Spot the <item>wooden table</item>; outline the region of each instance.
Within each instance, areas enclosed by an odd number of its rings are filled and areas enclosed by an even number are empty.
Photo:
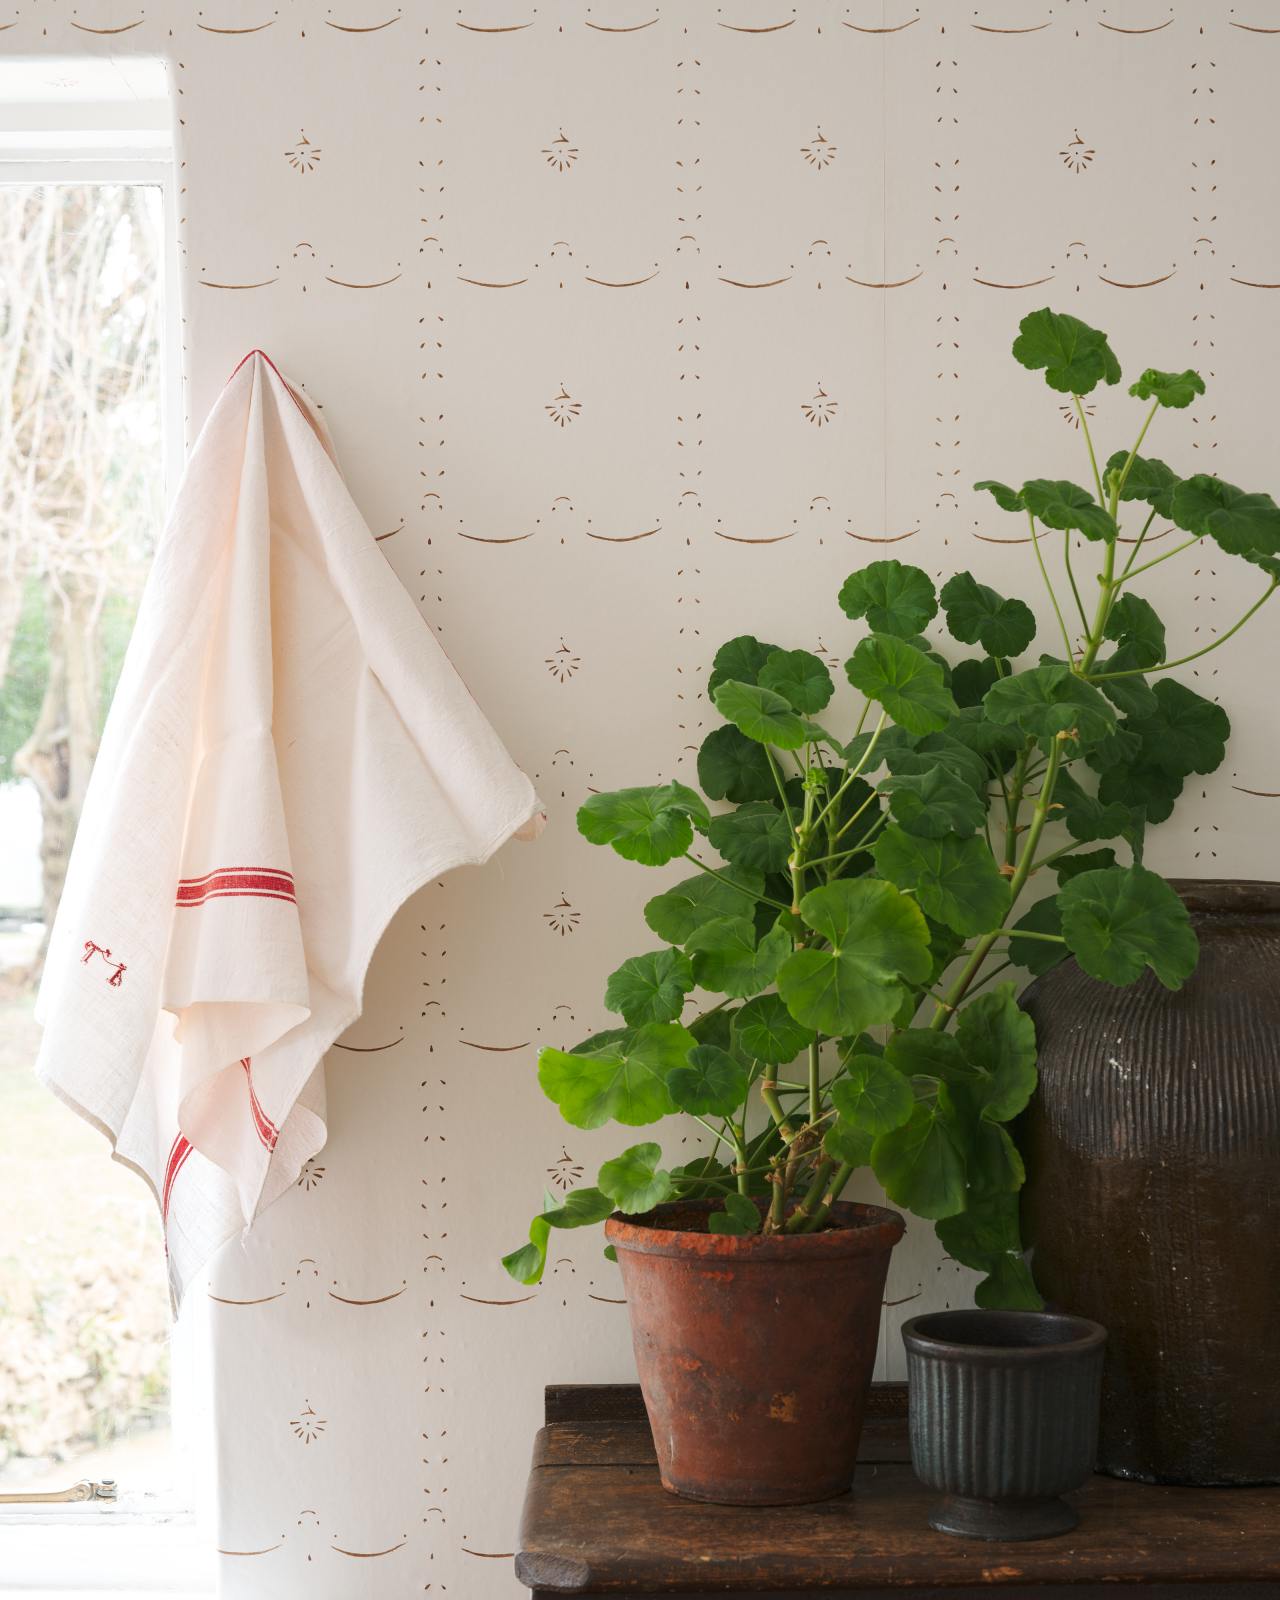
[[[662,1490],[639,1392],[632,1386],[550,1386],[546,1395],[546,1424],[536,1437],[515,1571],[537,1600],[566,1595],[654,1600],[668,1595],[718,1595],[723,1600],[793,1600],[821,1594],[828,1600],[940,1600],[995,1589],[1002,1599],[1116,1600],[1116,1590],[1132,1585],[1148,1600],[1186,1600],[1230,1596],[1238,1600],[1280,1600],[1280,1489],[1196,1489],[1152,1487],[1095,1476],[1075,1498],[1082,1516],[1078,1529],[1060,1538],[1028,1543],[984,1543],[934,1533],[925,1518],[933,1497],[911,1473],[905,1434],[905,1385],[876,1385],[852,1494],[810,1507],[742,1509],[683,1501]]]

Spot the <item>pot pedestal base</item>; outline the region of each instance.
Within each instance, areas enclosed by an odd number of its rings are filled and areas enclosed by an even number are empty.
[[[1061,1498],[1047,1497],[1042,1499],[997,1501],[947,1494],[930,1511],[929,1524],[937,1531],[965,1538],[994,1541],[1024,1541],[1048,1538],[1068,1532],[1078,1525],[1079,1518],[1074,1508]]]

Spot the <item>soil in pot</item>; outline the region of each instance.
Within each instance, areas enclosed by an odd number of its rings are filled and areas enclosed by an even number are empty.
[[[881,1309],[890,1253],[904,1232],[903,1218],[886,1208],[840,1201],[832,1207],[828,1228],[814,1234],[725,1236],[706,1231],[712,1202],[677,1202],[642,1216],[609,1218],[605,1232],[616,1250],[630,1314],[637,1367],[665,1488],[689,1498],[742,1505],[809,1503],[845,1493],[851,1483],[878,1340]]]

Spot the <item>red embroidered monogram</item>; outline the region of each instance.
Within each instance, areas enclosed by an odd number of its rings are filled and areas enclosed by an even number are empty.
[[[279,1136],[277,1127],[266,1114],[257,1098],[253,1085],[251,1070],[251,1058],[242,1058],[240,1064],[245,1072],[252,1116],[259,1139],[268,1151],[274,1150]]]
[[[294,881],[290,873],[282,870],[258,867],[219,868],[200,877],[179,880],[175,902],[178,907],[198,907],[215,898],[241,896],[281,900],[296,903]]]
[[[106,980],[109,986],[116,988],[121,986],[123,975],[128,968],[124,962],[113,962],[111,950],[98,946],[94,941],[84,941],[84,954],[81,959],[81,964],[87,964],[95,954],[101,956],[106,964],[113,968],[112,975]]]

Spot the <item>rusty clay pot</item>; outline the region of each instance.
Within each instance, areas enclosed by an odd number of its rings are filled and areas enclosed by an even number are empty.
[[[705,1230],[712,1202],[674,1202],[640,1217],[611,1216],[605,1230],[618,1255],[630,1315],[636,1361],[664,1487],[690,1499],[740,1505],[802,1504],[846,1493],[851,1483],[877,1346],[882,1301],[890,1254],[905,1230],[901,1216],[882,1207],[844,1202],[833,1205],[828,1228],[810,1235],[716,1235]]]

